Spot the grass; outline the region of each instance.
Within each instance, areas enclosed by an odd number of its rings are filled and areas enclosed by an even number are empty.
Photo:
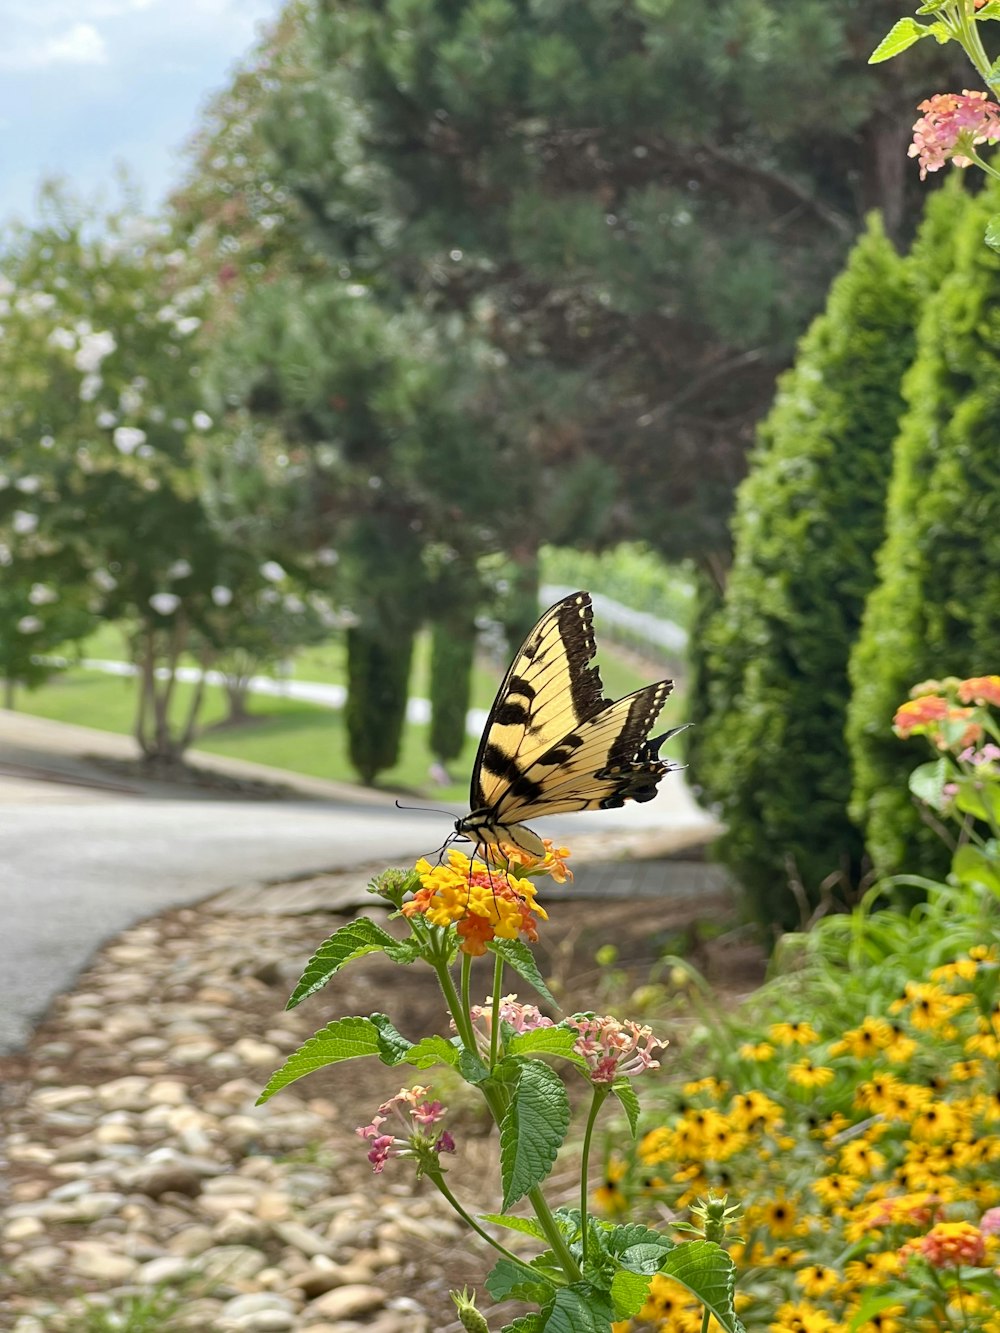
[[[252,696],[252,721],[242,726],[222,726],[227,710],[222,688],[207,686],[195,747],[217,755],[255,762],[301,774],[350,783],[357,780],[348,757],[343,712],[281,697]],[[72,666],[34,692],[19,691],[15,706],[25,713],[122,734],[132,733],[137,696],[136,681]],[[428,774],[433,758],[428,747],[428,726],[406,724],[399,763],[379,775],[378,786],[460,801],[465,798],[477,743],[475,737],[468,737],[462,755],[448,766],[456,781],[443,789],[429,783]],[[345,645],[341,635],[324,644],[304,650],[296,661],[297,679],[342,682],[345,676]],[[601,649],[602,675],[609,694],[619,697],[652,679],[616,652]],[[502,675],[503,666],[477,662],[473,682],[473,707],[489,708]],[[122,657],[122,635],[112,627],[105,627],[84,646],[84,657]],[[429,663],[429,637],[422,634],[415,657],[412,694],[426,698]],[[194,687],[178,682],[175,694],[176,716],[185,716]],[[676,698],[668,707],[666,726],[678,721],[682,710]]]

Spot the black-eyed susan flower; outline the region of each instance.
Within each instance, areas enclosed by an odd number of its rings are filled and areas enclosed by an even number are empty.
[[[828,1313],[806,1301],[784,1303],[777,1309],[775,1321],[768,1325],[769,1333],[831,1333],[839,1327]]]
[[[757,1063],[765,1063],[773,1059],[775,1052],[775,1047],[766,1041],[756,1043],[744,1043],[739,1048],[738,1053],[742,1059]]]
[[[811,1298],[822,1297],[833,1291],[839,1286],[840,1280],[838,1273],[833,1269],[821,1263],[812,1263],[800,1270],[795,1277],[795,1282],[802,1290],[805,1296]]]
[[[788,1070],[789,1081],[799,1087],[809,1090],[823,1087],[832,1082],[836,1073],[828,1067],[815,1064],[810,1058],[804,1058],[790,1066]]]
[[[772,1041],[780,1045],[807,1045],[816,1043],[819,1039],[819,1035],[811,1024],[805,1021],[781,1022],[770,1025],[768,1029],[768,1034]]]

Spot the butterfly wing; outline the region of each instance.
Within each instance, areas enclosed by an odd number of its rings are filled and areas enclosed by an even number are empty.
[[[538,856],[543,850],[541,841],[522,821],[556,813],[622,806],[626,800],[647,801],[655,797],[657,782],[671,767],[658,756],[659,745],[673,732],[651,739],[649,734],[673,685],[670,681],[657,682],[616,701],[605,698],[597,666],[591,665],[596,650],[589,593],[578,591],[550,608],[540,619],[513,660],[490,711],[473,770],[470,815],[455,827],[475,841],[509,841]]]
[[[515,790],[526,771],[585,719],[612,705],[605,697],[598,668],[591,664],[596,652],[591,601],[587,592],[576,592],[545,611],[518,651],[501,685],[490,712],[474,764],[469,804],[472,811],[493,810]]]
[[[552,814],[619,807],[629,800],[644,802],[654,798],[659,780],[672,766],[658,757],[659,746],[679,728],[652,739],[648,737],[672,688],[672,681],[659,681],[611,703],[599,713],[585,719],[531,762],[498,799],[494,811],[498,824],[508,826]]]

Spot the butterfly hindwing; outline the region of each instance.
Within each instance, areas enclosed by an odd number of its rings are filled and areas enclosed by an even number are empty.
[[[592,625],[593,615],[589,594],[581,592],[563,599],[541,617],[512,662],[490,711],[473,770],[470,798],[472,810],[495,806],[524,773],[541,756],[575,728],[580,721],[609,706],[611,701],[605,698],[598,668],[591,664],[597,650]]]

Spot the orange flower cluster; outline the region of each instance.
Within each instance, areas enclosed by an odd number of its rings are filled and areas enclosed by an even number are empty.
[[[443,927],[454,925],[461,940],[460,949],[471,956],[483,956],[489,942],[496,938],[515,939],[521,934],[530,941],[538,940],[536,918],[547,919],[547,914],[535,901],[535,886],[530,880],[492,869],[480,861],[472,861],[458,850],[451,850],[446,864],[432,865],[423,857],[415,865],[422,886],[400,910],[407,917],[422,915],[433,925]]]
[[[975,1267],[983,1263],[986,1253],[985,1237],[979,1228],[966,1221],[952,1222],[939,1222],[925,1235],[904,1245],[900,1251],[901,1257],[905,1259],[919,1254],[936,1268],[955,1268],[965,1265]]]

